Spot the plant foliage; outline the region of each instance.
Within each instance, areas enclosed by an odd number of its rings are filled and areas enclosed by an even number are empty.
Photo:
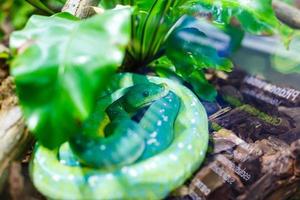
[[[269,34],[276,33],[288,38],[291,31],[277,20],[272,9],[271,0],[146,0],[102,0],[100,6],[107,10],[102,14],[81,21],[67,14],[60,14],[49,17],[43,17],[35,16],[30,19],[25,29],[12,35],[10,44],[12,49],[19,49],[12,65],[12,72],[15,77],[21,103],[29,123],[29,127],[37,136],[43,145],[52,148],[65,141],[73,134],[80,130],[81,123],[88,117],[93,110],[97,95],[102,91],[110,77],[117,69],[125,71],[135,71],[140,67],[151,66],[155,70],[160,69],[161,74],[172,74],[191,84],[195,92],[204,99],[211,100],[216,96],[216,91],[205,79],[204,70],[210,68],[227,71],[231,71],[232,65],[230,61],[210,46],[208,38],[209,34],[205,30],[201,30],[197,24],[201,22],[200,17],[204,15],[209,18],[214,25],[227,31],[234,30],[229,28],[233,21],[238,22],[243,30],[257,34]],[[118,4],[131,6],[133,11],[129,8],[118,8]],[[241,40],[243,34],[239,34],[237,42]]]
[[[48,17],[35,16],[30,19],[25,29],[12,35],[10,44],[12,48],[19,48],[18,55],[12,64],[12,72],[16,81],[19,97],[28,121],[29,128],[35,132],[37,137],[42,143],[48,147],[53,148],[65,141],[71,134],[77,132],[81,121],[85,120],[93,110],[96,98],[101,90],[105,87],[106,77],[112,74],[122,62],[124,56],[125,48],[129,39],[130,25],[129,21],[130,9],[119,9],[110,11],[102,15],[97,15],[86,20],[80,21],[68,14],[64,13]]]

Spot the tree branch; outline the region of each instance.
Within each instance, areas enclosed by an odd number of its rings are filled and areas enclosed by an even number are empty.
[[[33,139],[32,135],[27,131],[25,129],[25,123],[22,114],[21,109],[16,106],[6,110],[1,110],[0,115],[0,173],[0,194],[4,183],[7,177],[5,176],[8,169],[10,165],[14,160],[19,159],[24,153]]]
[[[95,13],[93,9],[92,10],[92,6],[97,6],[100,1],[101,0],[67,0],[62,10],[62,11],[71,13],[71,14],[76,16],[82,19],[83,18],[85,18]]]
[[[296,29],[300,29],[300,10],[296,8],[278,0],[273,0],[273,7],[275,11],[277,18],[281,20],[282,22],[286,24],[292,28]]]

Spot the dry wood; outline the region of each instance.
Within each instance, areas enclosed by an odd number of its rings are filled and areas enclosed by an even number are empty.
[[[214,156],[207,159],[206,163],[194,177],[191,181],[187,183],[181,188],[172,194],[171,200],[178,199],[182,200],[188,196],[196,199],[217,200],[221,197],[225,200],[229,199],[248,200],[258,200],[265,199],[272,200],[283,199],[281,200],[289,199],[299,188],[300,181],[299,174],[300,140],[298,140],[289,145],[277,139],[271,137],[267,139],[260,140],[250,144],[236,137],[233,132],[223,129],[213,134],[213,138],[215,145],[218,149],[224,149],[223,153],[219,152],[214,152]],[[249,175],[245,176],[237,171],[233,171],[237,167]],[[232,144],[236,144],[236,147],[228,146],[228,140]],[[223,141],[217,141],[218,138],[223,138]],[[233,155],[227,152],[231,152],[235,149]],[[295,196],[297,200],[300,196]]]
[[[32,136],[25,130],[25,124],[22,115],[22,113],[19,107],[15,106],[6,110],[1,110],[0,113],[0,183],[4,184],[9,165],[15,160],[19,158],[23,155],[28,146],[32,140]],[[1,184],[0,186],[0,192],[1,190]]]

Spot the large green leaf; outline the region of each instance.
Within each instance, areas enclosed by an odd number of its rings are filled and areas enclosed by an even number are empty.
[[[130,34],[130,8],[123,8],[114,10],[108,11],[101,15],[97,15],[86,20],[79,21],[74,17],[66,13],[59,14],[51,17],[33,16],[29,21],[24,30],[12,34],[10,43],[10,47],[14,49],[18,49],[18,55],[13,62],[11,71],[15,78],[19,97],[30,129],[34,132],[41,143],[49,148],[53,148],[65,141],[72,135],[79,131],[80,124],[90,115],[94,108],[96,98],[108,82],[110,76],[121,64],[124,56],[125,48],[129,40]]]

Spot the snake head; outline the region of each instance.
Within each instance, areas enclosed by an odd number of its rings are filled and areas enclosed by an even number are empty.
[[[140,108],[150,105],[152,102],[157,100],[167,95],[169,91],[167,88],[167,85],[163,83],[163,84],[146,83],[144,84],[139,84],[132,87],[130,91],[126,94],[125,101],[127,105],[126,106],[128,111],[135,111]]]

